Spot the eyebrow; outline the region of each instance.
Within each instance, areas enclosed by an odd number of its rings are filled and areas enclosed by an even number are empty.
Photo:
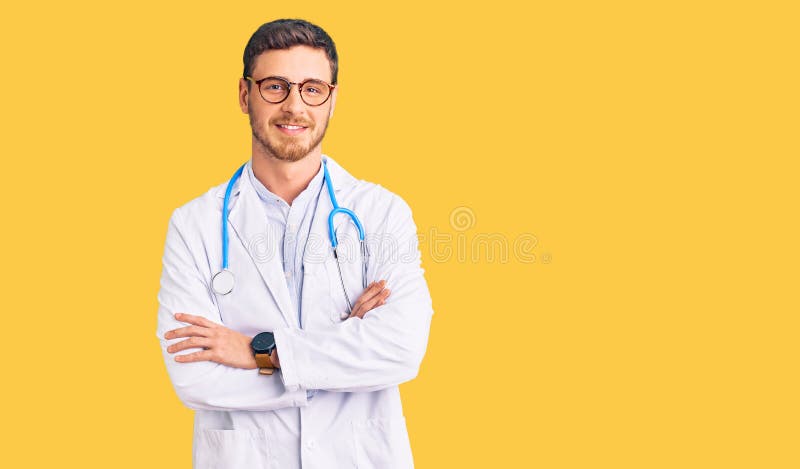
[[[319,78],[313,77],[307,77],[297,82],[300,83],[311,80],[313,80],[327,83],[326,81]],[[293,81],[288,78],[283,76],[275,75],[270,75],[264,78],[279,78],[284,80],[288,82],[292,82]]]

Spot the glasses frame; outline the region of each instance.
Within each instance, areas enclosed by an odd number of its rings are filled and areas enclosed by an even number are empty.
[[[322,80],[312,78],[305,80],[302,82],[292,82],[282,77],[276,76],[270,76],[257,80],[250,76],[243,77],[255,84],[259,91],[259,94],[265,102],[272,104],[278,104],[283,102],[290,96],[292,89],[292,85],[297,85],[298,92],[302,101],[308,106],[317,107],[326,103],[330,98],[337,85],[328,83]],[[264,97],[261,91],[261,83],[269,79],[276,79],[288,84],[288,91],[285,97],[279,101],[270,101]],[[301,91],[304,85],[309,82],[322,83],[328,87],[328,94],[324,101],[318,104],[310,104],[305,100]]]

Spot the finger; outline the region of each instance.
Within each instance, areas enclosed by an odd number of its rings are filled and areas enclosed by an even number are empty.
[[[172,330],[165,333],[164,338],[167,339],[172,339],[182,337],[189,337],[194,336],[209,337],[210,328],[204,327],[196,326],[188,326]]]
[[[367,312],[371,311],[373,309],[377,308],[386,304],[386,301],[384,300],[380,300],[372,309],[360,312],[358,317],[363,319]]]
[[[366,301],[371,299],[382,290],[385,285],[385,280],[382,280],[378,282],[373,282],[361,295],[357,300],[355,306],[354,304],[354,309],[357,308]]]
[[[201,316],[193,315],[185,313],[175,313],[175,319],[179,321],[197,325],[207,327],[213,327],[217,326],[217,324]]]
[[[353,310],[359,307],[364,300],[369,298],[377,292],[378,284],[380,282],[372,282],[361,294],[353,306]]]
[[[379,294],[371,300],[363,304],[361,309],[357,315],[361,319],[368,312],[378,306],[378,304],[381,300],[385,300],[390,294],[390,289],[385,289]]]
[[[174,353],[183,350],[191,348],[206,348],[211,346],[211,341],[208,339],[200,337],[192,337],[173,344],[166,349],[170,353]]]
[[[363,307],[363,302],[357,306],[352,309],[349,318],[356,317],[361,317],[359,316],[364,313],[362,313]]]
[[[212,350],[205,350],[182,355],[175,355],[175,361],[183,363],[197,362],[204,361],[212,361]]]
[[[385,279],[380,281],[371,283],[359,298],[351,310],[351,313],[348,318],[356,316],[361,317],[368,309],[364,309],[365,303],[379,296],[386,282]]]
[[[369,311],[380,305],[381,302],[386,300],[392,291],[388,288],[383,290],[374,296],[369,300],[362,303],[357,313],[358,317],[362,317]]]
[[[365,305],[370,299],[375,297],[376,293],[372,295],[366,290],[358,300],[354,306],[351,311],[350,317],[358,316],[362,315],[364,310]]]

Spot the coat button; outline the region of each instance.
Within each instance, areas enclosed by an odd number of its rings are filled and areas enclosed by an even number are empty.
[[[315,447],[315,442],[312,438],[312,440],[309,440],[306,444],[307,449],[309,450],[313,450]]]

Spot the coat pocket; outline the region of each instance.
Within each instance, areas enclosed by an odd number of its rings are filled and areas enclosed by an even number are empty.
[[[263,430],[257,429],[241,429],[229,430],[203,429],[200,433],[196,452],[195,469],[238,469],[243,468],[270,469],[270,453],[268,443]]]
[[[413,460],[404,416],[391,419],[371,419],[364,421],[353,421],[353,428],[356,465],[357,469],[413,469]]]

